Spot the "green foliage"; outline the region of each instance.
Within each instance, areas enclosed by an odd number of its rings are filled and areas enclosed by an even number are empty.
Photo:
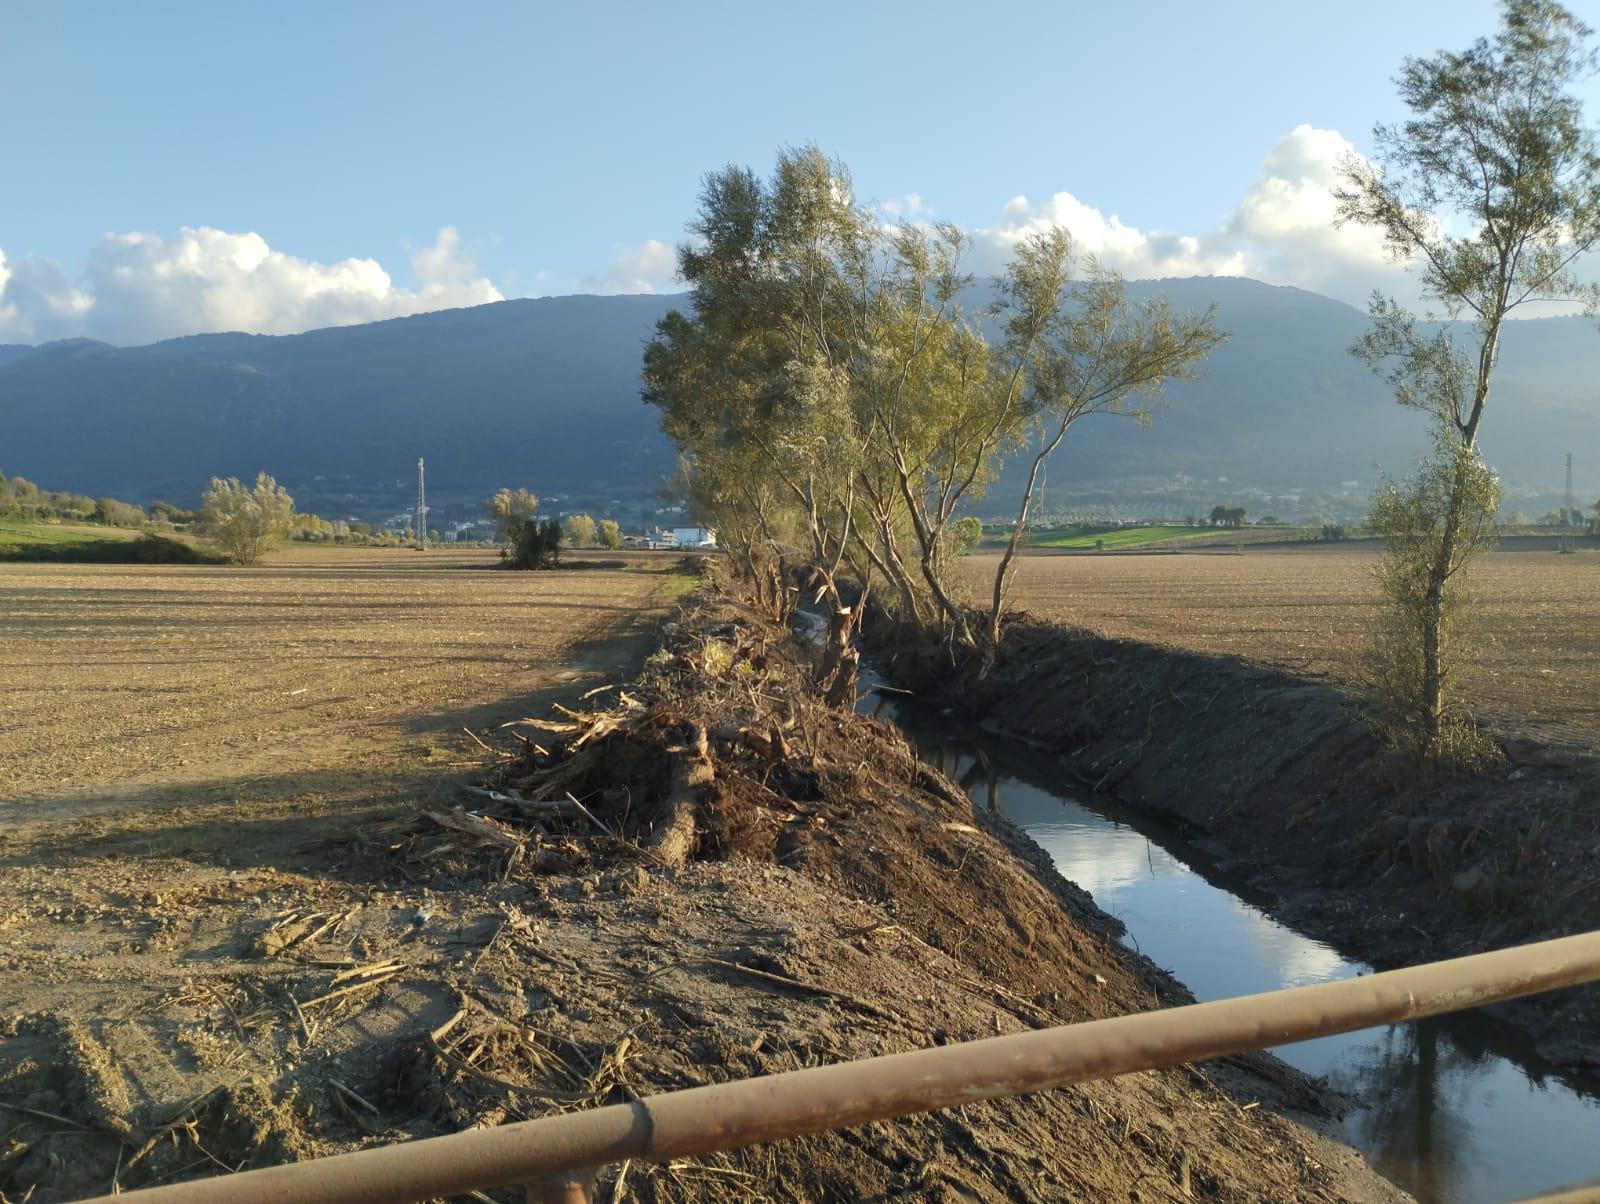
[[[603,519],[598,522],[596,534],[597,546],[604,549],[617,550],[623,548],[623,538],[620,526],[614,519]]]
[[[977,547],[981,542],[984,534],[982,522],[975,516],[969,515],[957,520],[952,529],[952,539],[956,548],[963,552],[967,552]]]
[[[176,539],[150,534],[130,539],[73,538],[42,542],[8,541],[0,530],[0,561],[13,562],[152,564],[218,564],[223,558]]]
[[[508,543],[513,542],[516,535],[532,518],[538,508],[539,499],[524,488],[513,489],[502,487],[491,497],[483,502],[485,513],[496,522],[500,538]]]
[[[1148,420],[1164,383],[1187,376],[1219,339],[1208,316],[1176,315],[1162,298],[1132,306],[1118,277],[1076,252],[1063,230],[1036,235],[1020,243],[991,311],[967,313],[960,302],[971,280],[959,270],[967,239],[954,226],[884,228],[853,196],[848,170],[811,146],[782,152],[769,181],[736,167],[707,176],[691,241],[680,253],[680,273],[693,289],[691,312],[668,314],[645,353],[645,393],[683,454],[679,488],[698,520],[714,526],[738,569],[777,613],[793,604],[790,570],[803,566],[809,589],[831,614],[817,676],[841,699],[853,659],[848,647],[865,600],[846,601],[837,580],[845,571],[909,622],[936,624],[954,643],[977,643],[951,566],[968,536],[955,516],[989,487],[1006,455],[1033,444],[1030,480],[994,587],[990,631],[997,635],[1004,586],[1043,465],[1078,419],[1095,412]]]
[[[496,523],[501,542],[501,559],[505,566],[521,570],[540,570],[557,567],[564,536],[560,523],[554,519],[539,521],[534,517],[540,500],[525,488],[512,489],[503,487],[483,503],[484,510]]]
[[[314,514],[304,513],[294,513],[291,519],[291,539],[303,542],[331,542],[338,538],[349,535],[344,523],[330,521]]]
[[[165,501],[158,500],[150,504],[150,515],[153,520],[175,526],[185,526],[194,522],[196,517],[193,511],[183,509]]]
[[[1337,194],[1341,218],[1379,229],[1396,257],[1416,264],[1424,296],[1450,316],[1470,318],[1465,340],[1451,327],[1426,324],[1391,299],[1376,294],[1369,309],[1373,325],[1352,351],[1392,385],[1397,403],[1427,415],[1436,449],[1411,483],[1386,487],[1374,504],[1373,527],[1386,541],[1381,580],[1390,606],[1373,654],[1375,683],[1391,714],[1424,753],[1435,756],[1454,742],[1449,692],[1470,648],[1463,635],[1469,596],[1457,577],[1491,536],[1499,487],[1477,454],[1477,441],[1506,318],[1529,301],[1552,298],[1600,303],[1600,288],[1575,274],[1574,263],[1600,240],[1600,149],[1583,116],[1579,87],[1596,71],[1587,28],[1553,0],[1505,0],[1500,31],[1462,51],[1406,60],[1397,83],[1411,115],[1402,125],[1375,129],[1379,160],[1373,165],[1352,157],[1344,166],[1345,187]]]
[[[563,522],[570,545],[575,548],[587,548],[597,546],[597,526],[595,520],[587,514],[568,515]]]
[[[1384,552],[1374,573],[1386,602],[1366,658],[1371,680],[1398,742],[1421,753],[1443,751],[1432,747],[1447,727],[1467,722],[1452,707],[1453,690],[1461,674],[1472,665],[1482,647],[1471,625],[1474,595],[1464,574],[1473,558],[1494,543],[1501,492],[1498,480],[1474,447],[1442,436],[1432,456],[1424,460],[1411,480],[1384,485],[1375,497],[1368,524],[1383,542]]]
[[[58,519],[83,522],[96,522],[104,525],[136,527],[146,523],[146,514],[137,506],[107,496],[96,500],[80,495],[42,489],[26,478],[20,476],[7,478],[0,473],[0,515],[17,518]]]
[[[521,570],[544,570],[558,567],[561,549],[564,541],[564,533],[560,522],[553,518],[542,521],[528,518],[515,522],[501,548],[502,562],[508,567]]]
[[[1248,511],[1246,507],[1228,507],[1219,504],[1212,509],[1209,516],[1209,520],[1212,525],[1235,528],[1241,528],[1245,523]]]
[[[101,497],[94,502],[93,517],[95,521],[111,526],[135,527],[143,524],[148,520],[143,508],[108,497]]]
[[[294,515],[293,498],[265,472],[259,474],[253,487],[243,486],[237,478],[213,479],[204,494],[199,514],[200,528],[217,541],[231,561],[240,565],[254,565],[272,548],[292,533]]]

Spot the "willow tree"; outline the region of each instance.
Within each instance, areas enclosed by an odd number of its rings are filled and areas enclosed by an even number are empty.
[[[295,513],[293,499],[271,476],[263,472],[259,474],[253,487],[242,484],[238,478],[213,478],[205,491],[198,514],[201,530],[218,541],[230,559],[238,565],[255,565],[269,551],[291,535]]]
[[[1464,623],[1463,576],[1499,497],[1477,448],[1506,320],[1521,307],[1537,300],[1579,301],[1592,311],[1600,294],[1574,274],[1574,263],[1600,240],[1600,154],[1575,89],[1596,71],[1589,29],[1552,0],[1507,0],[1499,32],[1461,52],[1406,60],[1396,81],[1411,116],[1399,125],[1375,128],[1376,164],[1350,158],[1337,196],[1341,219],[1380,229],[1394,257],[1413,264],[1431,317],[1458,320],[1454,327],[1425,323],[1392,300],[1376,294],[1370,310],[1374,325],[1353,351],[1392,383],[1398,404],[1422,411],[1432,428],[1435,450],[1415,480],[1401,489],[1409,503],[1377,506],[1373,516],[1391,549],[1383,571],[1394,606],[1410,611],[1416,679],[1402,720],[1416,730],[1425,751],[1437,751],[1450,718],[1450,638]]]
[[[953,226],[939,225],[927,230],[905,224],[886,239],[870,304],[865,307],[859,377],[860,402],[866,434],[861,493],[871,500],[872,531],[858,530],[867,554],[896,585],[912,618],[936,621],[945,634],[969,645],[973,642],[965,604],[952,579],[951,566],[966,546],[953,532],[962,509],[982,497],[1022,431],[1021,389],[998,372],[996,354],[975,318],[964,311],[958,299],[972,281],[959,270],[967,239]]]
[[[1228,337],[1215,327],[1214,308],[1199,314],[1174,312],[1165,296],[1130,304],[1122,277],[1075,252],[1069,233],[1058,228],[1027,237],[1018,247],[1000,286],[999,310],[1006,333],[1002,369],[1008,390],[1018,392],[1033,445],[1022,496],[993,580],[985,634],[990,652],[999,646],[1006,593],[1013,564],[1026,530],[1040,475],[1077,423],[1092,415],[1117,415],[1148,424],[1166,384],[1194,376],[1208,354]]]
[[[856,314],[874,243],[872,222],[853,200],[847,171],[812,147],[782,152],[772,179],[765,183],[747,169],[731,167],[706,177],[692,241],[679,249],[679,272],[691,287],[691,313],[667,315],[645,354],[645,399],[661,408],[664,428],[695,463],[719,474],[716,494],[732,514],[741,500],[752,510],[745,523],[757,527],[782,572],[793,557],[806,567],[829,622],[821,676],[829,690],[842,695],[854,681],[853,638],[861,613],[860,600],[848,601],[838,578],[852,540],[861,441],[850,389]],[[756,474],[776,490],[738,490],[729,471]],[[779,532],[797,530],[800,547],[784,546]],[[774,501],[787,515],[768,511]]]
[[[1220,339],[1208,315],[1179,318],[1161,302],[1129,306],[1118,277],[1089,264],[1081,280],[1064,232],[1025,241],[999,287],[1000,303],[971,312],[960,303],[974,282],[960,270],[967,239],[951,225],[885,227],[853,199],[844,167],[810,147],[783,152],[769,181],[738,167],[708,175],[690,242],[679,250],[679,272],[691,286],[691,307],[663,318],[645,354],[645,393],[685,457],[684,494],[725,533],[735,564],[780,614],[795,570],[807,578],[829,624],[818,678],[840,699],[853,679],[855,634],[868,596],[969,651],[997,643],[1005,580],[1031,504],[1033,482],[1076,420],[1093,412],[1145,415],[1161,384],[1187,374]],[[1004,459],[1037,434],[1039,441],[1013,538],[999,569],[988,622],[974,617],[953,569],[967,542],[956,532],[962,516],[996,479]]]

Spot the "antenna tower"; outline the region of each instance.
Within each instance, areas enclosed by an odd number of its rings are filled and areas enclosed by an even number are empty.
[[[427,545],[427,529],[426,516],[427,510],[425,494],[424,460],[420,456],[417,462],[418,480],[418,487],[415,517],[415,529],[414,533],[421,547],[425,549]]]

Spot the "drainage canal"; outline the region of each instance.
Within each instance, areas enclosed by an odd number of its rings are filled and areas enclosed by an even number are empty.
[[[1600,1183],[1600,1102],[1559,1079],[1500,1024],[1470,1014],[1366,1031],[1284,1047],[1279,1057],[1359,1101],[1343,1122],[1347,1137],[1380,1171],[1427,1203],[1492,1204],[1570,1186]],[[1092,893],[1098,905],[1127,924],[1126,942],[1170,971],[1204,1001],[1370,973],[1370,968],[1273,920],[1244,890],[1207,866],[1207,858],[1180,837],[1124,809],[1076,795],[1056,760],[997,739],[965,735],[913,704],[868,692],[860,709],[894,719],[925,758],[970,792],[978,806],[995,808],[1019,826],[1050,854],[1061,874]]]

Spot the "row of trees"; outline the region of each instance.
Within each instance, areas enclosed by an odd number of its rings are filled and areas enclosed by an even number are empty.
[[[862,596],[872,594],[904,620],[936,629],[953,648],[991,653],[999,641],[1009,576],[1045,464],[1082,419],[1100,413],[1148,420],[1165,384],[1192,375],[1223,338],[1210,314],[1175,314],[1161,298],[1133,305],[1117,275],[1078,252],[1061,229],[1021,240],[990,297],[960,270],[967,238],[949,224],[883,226],[854,199],[846,168],[810,146],[782,152],[770,179],[738,166],[709,174],[678,270],[691,289],[690,309],[663,318],[644,358],[645,395],[682,451],[681,490],[764,600],[781,615],[794,603],[790,576],[799,569],[829,619],[821,674],[832,689],[849,676]],[[1369,521],[1386,546],[1379,578],[1389,607],[1375,642],[1374,676],[1400,727],[1428,754],[1451,742],[1450,684],[1468,660],[1466,567],[1493,539],[1501,489],[1477,447],[1505,322],[1522,306],[1541,300],[1600,302],[1600,290],[1574,273],[1575,260],[1600,240],[1600,155],[1575,88],[1596,69],[1589,30],[1554,0],[1506,0],[1500,32],[1462,51],[1406,60],[1397,80],[1409,119],[1375,130],[1376,159],[1349,158],[1336,199],[1340,221],[1377,228],[1396,259],[1413,265],[1428,310],[1420,317],[1386,295],[1373,296],[1370,330],[1353,351],[1392,384],[1398,402],[1426,416],[1434,447],[1412,478],[1383,486]],[[981,611],[971,611],[952,574],[956,514],[982,496],[1008,457],[1022,460],[1022,496]],[[1218,507],[1212,521],[1242,525],[1244,510]]]
[[[187,520],[191,515],[165,502],[154,503],[148,513],[142,507],[107,496],[98,498],[44,489],[22,476],[8,477],[0,472],[0,515],[29,519],[55,519],[127,527],[139,527],[149,523],[168,524]]]
[[[571,546],[577,548],[598,548],[615,550],[623,547],[623,538],[620,526],[616,521],[609,519],[596,520],[586,514],[576,514],[564,517],[564,526]]]
[[[679,272],[692,289],[690,309],[664,317],[644,357],[645,395],[682,451],[680,488],[766,604],[782,615],[793,603],[791,573],[803,573],[829,621],[820,677],[841,698],[854,673],[853,639],[868,594],[904,620],[936,628],[953,649],[986,653],[998,644],[1008,584],[1044,466],[1081,420],[1100,413],[1148,421],[1165,383],[1191,376],[1222,338],[1210,314],[1175,313],[1163,298],[1131,303],[1120,277],[1077,249],[1059,228],[1023,239],[990,296],[961,270],[968,239],[953,225],[883,227],[854,197],[847,168],[810,146],[781,152],[771,178],[733,166],[707,176],[691,241],[679,249]],[[960,548],[958,512],[985,494],[1008,456],[1022,459],[1024,488],[981,612],[972,611],[951,570]]]

